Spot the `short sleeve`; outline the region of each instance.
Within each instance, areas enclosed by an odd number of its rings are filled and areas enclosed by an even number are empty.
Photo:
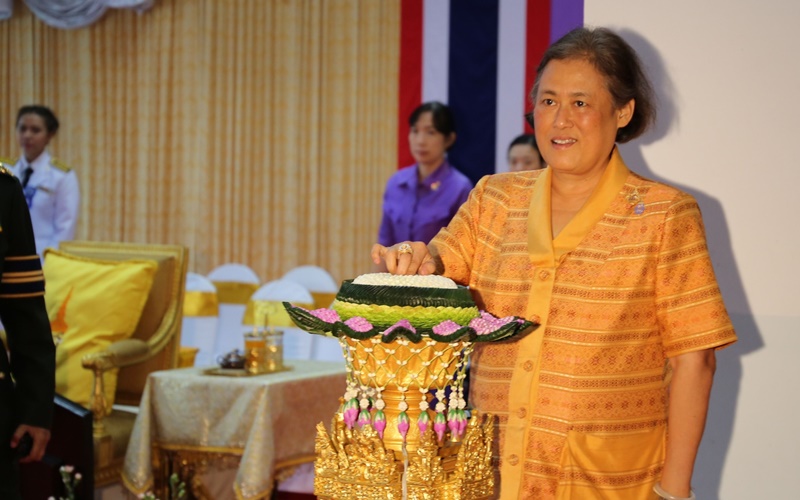
[[[461,284],[469,283],[473,258],[477,247],[477,228],[480,212],[482,195],[489,177],[487,176],[478,182],[477,186],[469,193],[466,201],[459,209],[448,225],[439,232],[429,245],[429,250],[437,261],[437,267],[442,274]]]
[[[658,258],[655,289],[657,313],[666,357],[672,357],[689,352],[712,348],[721,348],[736,341],[736,336],[715,277],[707,246],[704,228],[699,208],[695,200],[687,194],[681,194],[670,206],[665,216]]]

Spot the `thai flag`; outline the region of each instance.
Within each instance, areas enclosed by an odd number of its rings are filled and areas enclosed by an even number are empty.
[[[507,170],[506,149],[514,137],[527,131],[523,115],[532,108],[528,96],[535,77],[535,69],[548,45],[570,30],[583,24],[584,0],[401,0],[401,50],[399,80],[398,168],[415,163],[408,149],[408,115],[422,102],[437,100],[448,104],[454,112],[457,130],[457,139],[448,156],[451,163],[476,182],[484,175]]]

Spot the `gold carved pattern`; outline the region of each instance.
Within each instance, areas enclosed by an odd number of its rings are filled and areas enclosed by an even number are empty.
[[[493,423],[490,415],[485,418],[476,414],[470,420],[463,441],[456,443],[446,441],[440,445],[430,427],[422,436],[415,451],[407,453],[406,496],[403,495],[404,458],[402,453],[386,448],[376,432],[370,427],[354,430],[348,429],[338,413],[333,420],[330,434],[321,423],[317,425],[315,475],[315,494],[321,499],[399,500],[405,498],[412,500],[480,500],[494,497],[494,472],[492,464]]]

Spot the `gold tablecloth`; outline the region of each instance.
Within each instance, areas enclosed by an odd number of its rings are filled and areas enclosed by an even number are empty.
[[[234,485],[237,498],[248,499],[264,498],[272,491],[276,465],[302,457],[314,456],[315,425],[322,421],[327,425],[339,405],[339,399],[345,387],[345,363],[294,360],[286,363],[293,368],[289,371],[250,377],[231,377],[204,375],[202,367],[154,372],[148,379],[125,459],[123,477],[124,484],[137,495],[154,487],[153,459],[159,449],[206,453],[210,456],[224,454],[241,457]]]

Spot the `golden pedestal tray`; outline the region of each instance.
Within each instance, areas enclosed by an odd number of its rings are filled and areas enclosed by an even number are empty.
[[[311,333],[332,333],[338,337],[346,357],[348,380],[342,408],[334,417],[329,433],[322,423],[318,424],[315,446],[315,494],[322,500],[358,499],[363,500],[470,500],[489,499],[495,496],[494,470],[492,466],[493,416],[467,411],[463,390],[468,358],[476,341],[504,340],[530,328],[532,323],[516,318],[497,318],[485,313],[465,327],[449,320],[432,328],[415,328],[405,319],[388,328],[374,326],[362,317],[342,322],[335,310],[321,309],[310,311],[284,303],[290,316],[300,326]]]

